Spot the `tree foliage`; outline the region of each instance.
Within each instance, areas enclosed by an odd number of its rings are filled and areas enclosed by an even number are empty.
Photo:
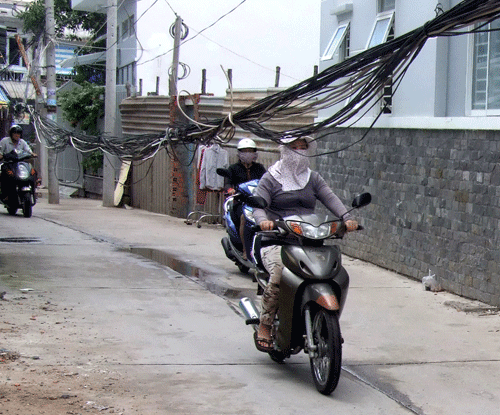
[[[91,135],[98,135],[98,122],[104,115],[104,96],[105,88],[102,86],[94,85],[86,81],[81,88],[76,88],[59,94],[58,99],[65,118],[75,126],[79,126],[82,130]]]

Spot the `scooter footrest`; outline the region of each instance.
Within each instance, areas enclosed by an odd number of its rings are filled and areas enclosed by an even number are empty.
[[[246,319],[245,322],[246,325],[256,325],[260,324],[260,319],[258,318],[255,318],[251,319]]]

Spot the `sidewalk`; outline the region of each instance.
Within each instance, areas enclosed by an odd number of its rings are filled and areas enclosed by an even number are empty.
[[[425,291],[421,283],[358,260],[345,257],[344,264],[351,278],[351,285],[341,323],[344,341],[343,369],[362,382],[401,402],[415,413],[430,414],[473,414],[492,415],[500,412],[500,315],[489,306],[444,292],[436,293]],[[225,233],[220,226],[202,224],[201,228],[186,225],[183,219],[127,208],[104,208],[101,201],[85,199],[61,199],[60,205],[48,205],[46,197],[42,197],[34,208],[34,216],[69,227],[114,244],[118,248],[152,248],[200,269],[209,269],[219,282],[238,291],[253,290],[255,285],[248,276],[243,276],[225,256],[219,241]]]

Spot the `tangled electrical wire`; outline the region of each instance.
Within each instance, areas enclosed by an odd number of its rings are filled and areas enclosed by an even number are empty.
[[[337,127],[350,127],[371,110],[381,99],[381,92],[390,81],[395,92],[412,62],[418,55],[429,38],[461,35],[484,31],[484,27],[500,16],[500,2],[496,0],[465,0],[448,11],[440,14],[423,26],[395,39],[369,49],[323,71],[287,89],[260,100],[236,113],[230,112],[226,117],[201,123],[193,120],[191,124],[185,124],[170,128],[163,134],[127,135],[121,138],[103,136],[92,137],[67,131],[32,111],[38,136],[42,138],[48,147],[59,150],[70,144],[80,151],[101,150],[128,160],[138,160],[154,156],[163,147],[168,148],[167,144],[197,144],[224,143],[231,140],[237,127],[250,132],[259,137],[279,143],[282,137],[302,137],[314,135],[327,128],[331,130]],[[265,122],[271,119],[284,119],[336,106],[340,108],[334,114],[318,122],[285,131],[276,131],[266,127]]]

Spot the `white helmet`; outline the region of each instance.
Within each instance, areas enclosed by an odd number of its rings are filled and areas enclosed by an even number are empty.
[[[237,149],[240,150],[244,149],[249,148],[256,150],[257,147],[256,144],[253,140],[248,138],[243,138],[245,139],[242,139],[238,142]]]

